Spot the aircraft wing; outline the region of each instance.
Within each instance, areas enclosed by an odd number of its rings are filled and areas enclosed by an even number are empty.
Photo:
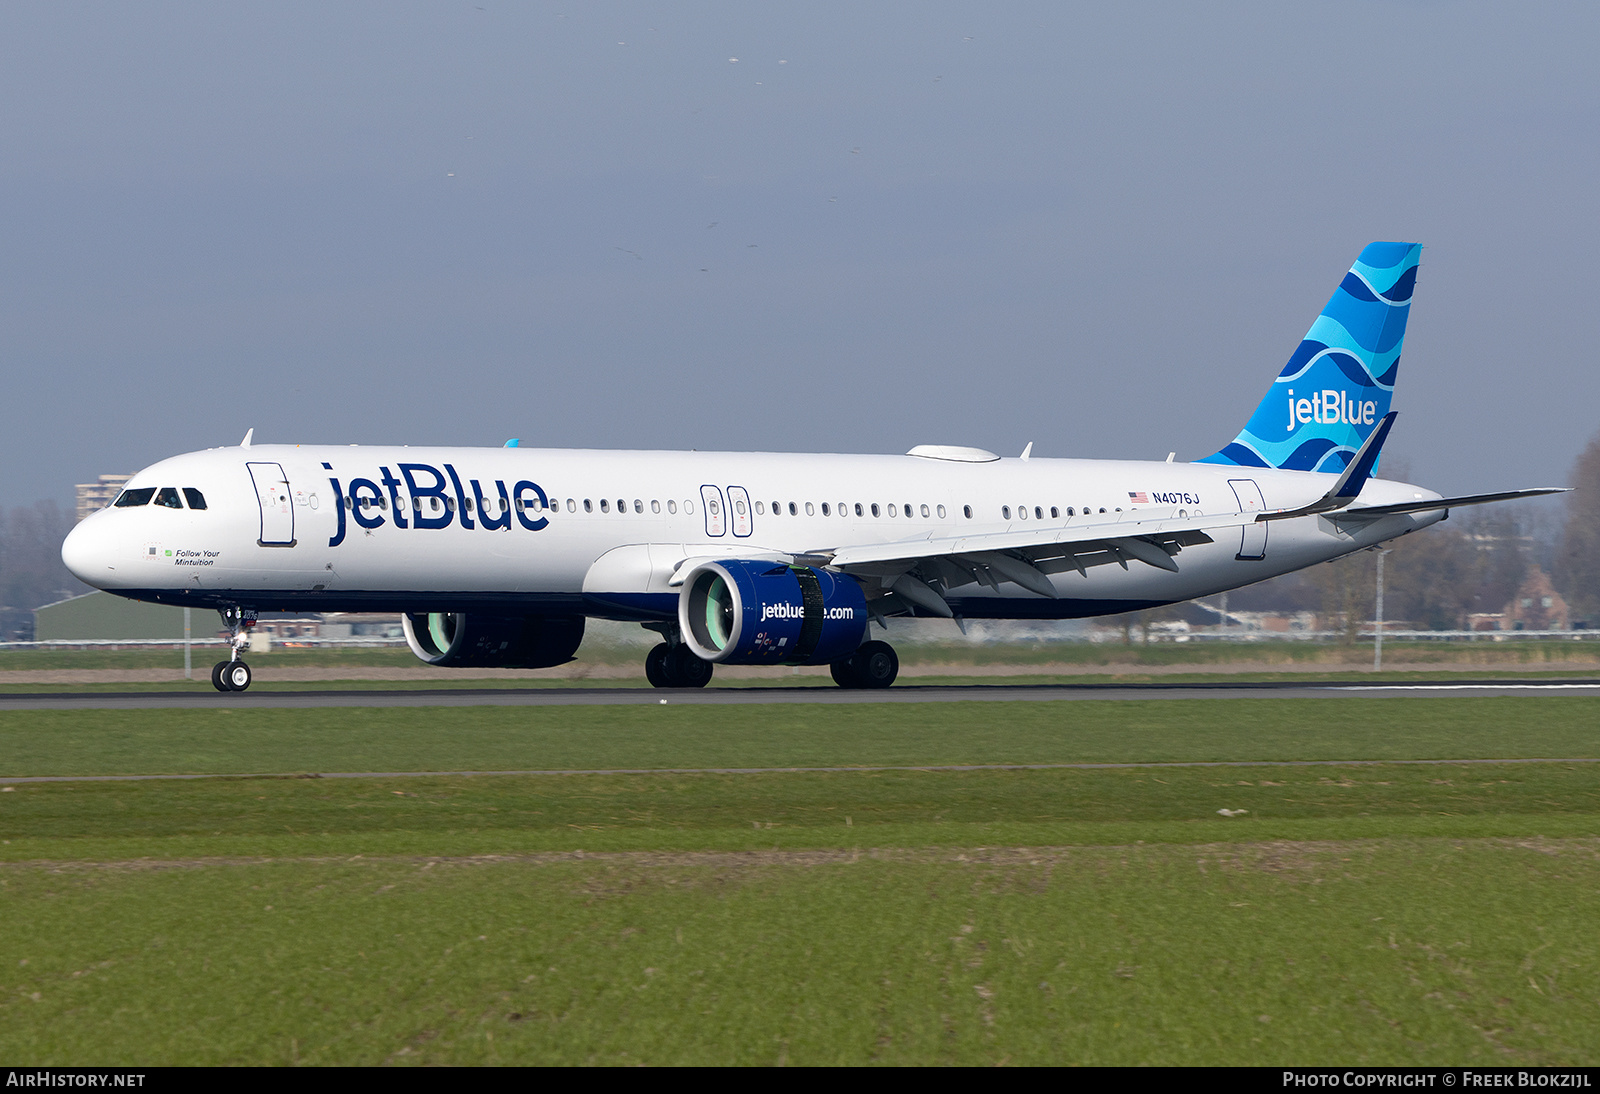
[[[941,537],[935,535],[880,544],[839,547],[813,553],[827,560],[823,563],[844,570],[871,564],[910,562],[934,557],[996,552],[1017,552],[1033,556],[1060,556],[1080,550],[1101,549],[1113,542],[1138,540],[1150,546],[1173,545],[1174,551],[1160,547],[1168,564],[1153,563],[1161,568],[1177,570],[1169,561],[1180,547],[1212,542],[1208,530],[1240,527],[1255,521],[1255,512],[1184,518],[1128,519],[1070,526]],[[1150,552],[1134,547],[1129,556],[1143,560]]]
[[[1134,562],[1177,573],[1174,557],[1185,547],[1214,542],[1209,532],[1237,528],[1255,522],[1256,512],[1185,518],[1122,519],[1075,526],[942,537],[933,535],[888,543],[840,547],[796,556],[796,563],[827,566],[849,573],[878,590],[876,597],[869,593],[869,608],[879,613],[914,606],[940,616],[953,617],[944,591],[979,582],[998,591],[1001,582],[1011,582],[1042,597],[1058,597],[1048,575],[1074,570],[1086,576],[1089,567],[1114,564],[1127,568]]]

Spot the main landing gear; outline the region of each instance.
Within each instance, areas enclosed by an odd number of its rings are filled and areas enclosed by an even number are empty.
[[[655,688],[703,688],[710,682],[714,669],[713,664],[696,656],[686,644],[670,645],[665,641],[650,649],[645,661],[645,671],[648,682]]]
[[[669,641],[676,633],[662,632],[670,639],[654,646],[645,657],[645,673],[648,681],[654,688],[704,688],[712,679],[714,664],[696,656],[686,643]],[[880,689],[892,686],[898,674],[898,657],[890,645],[881,641],[867,641],[847,657],[830,665],[832,677],[840,687],[851,689]]]
[[[898,658],[892,647],[885,642],[873,640],[865,642],[850,657],[831,663],[830,668],[833,679],[840,687],[850,689],[872,689],[887,688],[893,684],[898,674]]]
[[[241,651],[249,644],[249,630],[257,623],[257,612],[231,607],[219,611],[224,624],[230,631],[230,660],[218,662],[212,669],[211,682],[219,692],[244,691],[249,687],[252,680],[251,668],[240,658]]]

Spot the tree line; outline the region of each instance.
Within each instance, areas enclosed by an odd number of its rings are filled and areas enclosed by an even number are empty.
[[[52,501],[39,501],[32,505],[0,510],[0,641],[31,640],[33,631],[32,611],[40,606],[89,590],[66,569],[61,559],[61,544],[75,523],[74,514]]]

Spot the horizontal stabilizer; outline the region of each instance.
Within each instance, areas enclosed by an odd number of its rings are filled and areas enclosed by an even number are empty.
[[[1528,498],[1567,492],[1572,488],[1535,488],[1410,502],[1379,506],[1347,508],[1336,514],[1335,519],[1352,519],[1369,520],[1391,515],[1433,511],[1465,506]]]

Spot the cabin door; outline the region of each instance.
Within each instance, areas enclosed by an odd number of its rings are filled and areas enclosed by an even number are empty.
[[[1240,549],[1236,556],[1238,560],[1264,560],[1269,525],[1264,521],[1243,525]],[[1239,503],[1239,511],[1244,514],[1257,513],[1265,509],[1263,496],[1255,480],[1237,479],[1228,481]]]
[[[280,464],[251,462],[247,466],[254,484],[260,511],[260,533],[258,544],[262,546],[295,546],[294,509],[288,480]]]

